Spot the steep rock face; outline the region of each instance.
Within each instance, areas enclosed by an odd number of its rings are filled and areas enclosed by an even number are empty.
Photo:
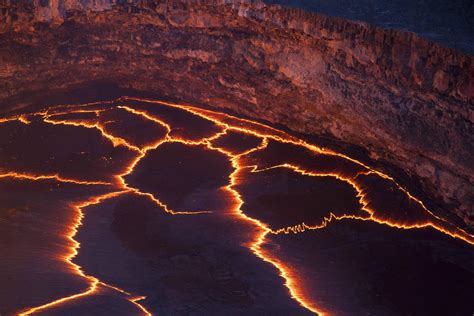
[[[424,191],[431,195],[438,204],[458,215],[469,225],[474,225],[473,159],[474,147],[474,63],[472,58],[418,37],[414,34],[382,29],[363,24],[255,2],[231,0],[187,1],[118,1],[36,0],[28,3],[6,0],[0,2],[0,111],[5,112],[30,106],[50,93],[62,91],[93,81],[106,80],[137,91],[151,92],[196,104],[226,108],[238,113],[284,125],[295,131],[315,135],[327,135],[368,149],[372,158],[387,161],[401,168],[420,182]]]
[[[378,26],[395,29],[399,29],[413,32],[434,41],[474,56],[474,40],[471,32],[474,27],[474,3],[470,0],[418,0],[414,1],[398,0],[385,1],[363,0],[354,1],[350,0],[263,0],[267,3],[280,4],[288,6],[301,8],[310,12],[317,12],[346,19],[367,22]]]

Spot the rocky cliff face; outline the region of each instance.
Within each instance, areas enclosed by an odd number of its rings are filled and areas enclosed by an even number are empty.
[[[418,37],[414,34],[382,29],[359,23],[253,2],[232,0],[192,1],[103,1],[51,0],[23,2],[4,0],[0,2],[0,111],[5,112],[30,106],[48,95],[95,81],[106,80],[125,88],[207,106],[226,108],[245,115],[284,125],[295,131],[315,135],[326,135],[367,149],[372,159],[388,162],[399,167],[415,178],[439,206],[458,215],[469,225],[474,225],[473,159],[474,147],[474,63],[472,58]]]

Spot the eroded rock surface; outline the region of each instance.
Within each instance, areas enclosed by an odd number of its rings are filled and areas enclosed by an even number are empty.
[[[234,0],[194,1],[190,2],[172,1],[151,2],[147,1],[100,1],[53,0],[31,2],[2,1],[0,5],[0,110],[5,112],[39,104],[50,94],[62,92],[91,82],[106,80],[122,88],[225,109],[285,126],[295,131],[315,135],[327,135],[368,149],[373,159],[386,161],[404,170],[419,181],[424,191],[433,197],[441,207],[458,215],[469,225],[473,225],[474,179],[472,155],[474,151],[474,67],[473,58],[425,40],[413,34],[384,29],[292,9]]]

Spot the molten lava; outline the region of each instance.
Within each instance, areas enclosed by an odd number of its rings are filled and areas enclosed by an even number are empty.
[[[73,261],[80,251],[81,245],[75,238],[83,222],[85,209],[126,194],[144,197],[171,216],[213,216],[217,213],[252,226],[256,234],[244,245],[256,256],[278,270],[291,297],[307,310],[319,315],[332,314],[330,310],[312,299],[294,267],[263,248],[268,236],[275,235],[301,234],[313,230],[321,230],[340,220],[369,221],[399,229],[415,229],[428,227],[474,246],[474,236],[430,211],[423,203],[401,186],[390,176],[348,156],[324,149],[269,126],[225,114],[186,105],[132,98],[124,98],[113,102],[53,107],[45,111],[0,119],[0,129],[3,124],[21,123],[26,131],[36,124],[79,128],[97,131],[113,148],[119,148],[127,155],[122,161],[106,151],[98,159],[110,168],[111,173],[106,176],[94,176],[95,170],[90,170],[88,174],[77,174],[72,178],[57,165],[58,169],[54,173],[37,171],[10,170],[7,162],[0,164],[0,181],[19,179],[26,181],[53,181],[88,186],[104,186],[109,192],[69,204],[74,220],[66,224],[68,228],[62,237],[69,240],[70,246],[66,252],[57,254],[73,274],[87,281],[89,285],[86,290],[69,296],[54,298],[38,306],[22,307],[18,315],[28,315],[49,310],[95,294],[101,289],[107,288],[123,296],[145,315],[152,315],[145,296],[113,285],[90,274]],[[251,204],[242,192],[251,178],[282,171],[303,177],[309,187],[314,186],[315,180],[323,181],[328,178],[348,188],[348,192],[352,192],[358,209],[353,211],[330,209],[308,225],[305,219],[274,228],[270,220],[265,221],[257,214],[251,217],[246,210]],[[206,172],[194,173],[189,169],[191,176],[200,177],[198,182],[208,181],[213,184],[203,188],[196,199],[210,196],[216,199],[229,200],[224,211],[221,206],[212,209],[192,209],[192,204],[181,195],[172,195],[174,189],[178,190],[173,181],[189,181],[185,179],[165,179],[156,190],[146,182],[147,177],[161,166],[153,167],[153,162],[166,153],[166,148],[182,148],[191,151],[199,150],[210,156],[199,162]],[[165,162],[175,168],[188,163],[184,160]],[[291,214],[290,205],[282,205],[282,213]],[[228,165],[229,170],[217,167],[221,161]],[[152,167],[140,171],[148,162]],[[214,177],[208,177],[210,172],[215,172]],[[256,203],[261,203],[262,199],[255,198]],[[109,151],[119,155],[123,152]],[[212,166],[204,166],[208,161]],[[174,173],[166,173],[170,178]]]

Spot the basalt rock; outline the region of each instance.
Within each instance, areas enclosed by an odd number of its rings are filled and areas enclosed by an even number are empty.
[[[171,99],[229,109],[240,114],[286,126],[293,131],[315,135],[326,135],[367,149],[372,159],[386,161],[402,169],[419,182],[422,189],[439,205],[463,219],[467,225],[474,225],[474,169],[474,63],[473,58],[431,42],[411,33],[383,29],[364,24],[251,1],[224,0],[168,1],[108,1],[48,0],[22,1],[2,0],[0,6],[0,112],[25,111],[50,95],[96,81],[106,80],[126,89],[147,93],[152,92]]]

